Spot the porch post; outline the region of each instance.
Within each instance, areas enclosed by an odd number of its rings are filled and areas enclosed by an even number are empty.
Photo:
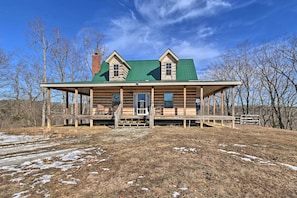
[[[213,114],[215,117],[216,113],[216,96],[214,92],[213,99]],[[214,125],[216,121],[214,117],[213,123]]]
[[[200,124],[200,128],[203,128],[203,121],[204,117],[203,119],[204,113],[204,105],[203,90],[203,86],[201,86],[200,89],[200,117],[201,115]]]
[[[232,123],[232,128],[235,128],[235,107],[234,104],[235,106],[234,102],[235,104],[234,97],[234,87],[232,87],[232,114],[233,118]]]
[[[185,85],[183,91],[184,97],[183,112],[184,116],[183,125],[185,129],[186,127],[186,120],[187,122],[186,117],[186,105],[187,99],[186,94],[187,90]]]
[[[69,117],[68,119],[69,111],[69,93],[70,92],[66,91],[66,107],[65,111],[66,117],[66,121],[65,119],[66,123],[65,121],[66,127],[69,123]]]
[[[82,102],[83,98],[82,94],[80,94],[80,115],[82,115],[83,111],[83,100]],[[81,118],[80,123],[81,125],[83,120]]]
[[[50,104],[51,100],[51,91],[49,87],[47,90],[48,97],[47,95],[47,128],[50,129],[51,127],[51,102]]]
[[[207,105],[207,115],[211,114],[210,113],[210,98],[208,95],[207,100],[208,104]],[[209,118],[208,120],[208,124],[210,122]]]
[[[90,127],[93,127],[93,88],[90,88]]]
[[[225,115],[224,114],[224,92],[222,89],[221,94],[221,116]],[[224,122],[222,118],[221,120],[221,124],[223,127]]]
[[[151,108],[150,114],[150,116],[149,123],[150,121],[149,125],[150,123],[150,128],[153,128],[154,126],[154,116],[155,112],[154,108],[155,110],[154,105],[154,87],[151,87],[151,106],[150,110]]]
[[[75,113],[74,111],[75,115],[75,127],[78,127],[78,116],[77,118],[78,114],[78,88],[75,88]]]
[[[123,101],[124,103],[123,89],[123,87],[121,87],[120,90],[120,102],[122,105],[122,111],[124,107]],[[121,111],[121,113],[122,113],[122,112]]]

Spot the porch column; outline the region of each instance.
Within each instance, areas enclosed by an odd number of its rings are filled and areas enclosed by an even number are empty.
[[[186,127],[186,120],[187,122],[186,117],[186,105],[187,99],[186,94],[187,90],[185,85],[183,91],[184,97],[183,112],[184,116],[183,125],[185,129]]]
[[[47,90],[47,128],[50,129],[51,127],[51,91],[49,87]]]
[[[149,123],[150,121],[149,125],[150,123],[150,128],[153,128],[154,126],[154,115],[155,117],[154,113],[155,115],[154,99],[154,87],[152,87],[151,90],[151,106],[150,110],[151,108],[150,114],[150,116]]]
[[[93,88],[90,88],[90,127],[93,127]]]
[[[78,116],[77,118],[78,114],[78,88],[75,88],[75,113],[74,111],[75,115],[75,127],[78,127]]]
[[[214,93],[213,98],[213,114],[215,117],[216,113],[216,96]],[[214,117],[213,123],[215,124],[216,121]]]
[[[224,91],[221,91],[221,116],[225,115],[224,114]],[[221,124],[223,127],[224,122],[222,118],[221,120]]]
[[[207,99],[208,104],[207,105],[207,115],[211,114],[210,113],[210,96],[208,96]],[[208,117],[208,119],[208,124],[210,121]]]
[[[232,123],[232,128],[235,128],[235,107],[234,104],[235,106],[234,102],[235,104],[234,96],[234,87],[232,87],[232,114],[233,118]]]
[[[200,117],[201,115],[200,124],[200,128],[203,128],[203,123],[204,117],[203,119],[204,113],[204,105],[203,90],[203,86],[201,86],[200,89]]]
[[[123,87],[121,87],[120,90],[120,102],[122,105],[122,111],[124,107],[123,101],[124,103],[123,89]],[[121,111],[121,113],[122,113],[122,112]]]
[[[80,94],[80,115],[82,115],[83,111],[83,96],[84,95]],[[81,125],[83,120],[81,118],[80,123]]]
[[[68,119],[69,113],[69,93],[70,92],[66,91],[66,109],[65,110],[66,118],[65,122],[66,126],[69,125],[69,117]]]

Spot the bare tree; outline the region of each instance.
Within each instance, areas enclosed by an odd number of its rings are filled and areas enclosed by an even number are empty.
[[[8,55],[8,54],[4,52],[4,50],[0,48],[0,89],[6,86],[7,84],[7,80],[9,77],[9,73],[11,73],[7,71],[9,71],[10,59],[10,55]]]
[[[47,32],[45,24],[43,23],[41,19],[36,18],[31,22],[28,23],[30,29],[29,36],[29,38],[31,43],[31,47],[35,50],[39,57],[41,57],[42,61],[43,69],[43,75],[42,82],[45,83],[47,82],[47,77],[48,79],[47,73],[48,67],[47,58],[49,50],[51,47],[55,42],[55,41],[51,35],[47,35],[48,32]],[[46,118],[45,116],[47,99],[46,93],[46,89],[43,89],[42,92],[43,103],[42,108],[42,126],[45,126],[45,122]]]
[[[88,68],[89,69],[88,73],[90,79],[92,69],[92,65],[90,59],[91,55],[95,52],[102,55],[102,57],[105,53],[106,49],[104,45],[102,45],[102,41],[104,37],[104,35],[96,30],[96,29],[89,28],[85,28],[85,29],[81,31],[76,40],[76,46],[77,46],[76,50],[78,51],[82,58],[82,64]]]
[[[286,63],[286,67],[281,69],[277,68],[273,68],[275,69],[282,75],[289,80],[289,81],[294,87],[297,95],[297,36],[295,35],[290,37],[286,37],[281,41],[281,45],[278,46],[278,50],[281,52],[284,57]]]
[[[296,120],[297,112],[296,106],[297,104],[296,83],[297,73],[296,69],[297,57],[297,39],[296,35],[291,37],[287,37],[254,47],[246,43],[240,44],[237,48],[229,50],[223,53],[219,60],[214,64],[215,70],[211,73],[214,78],[223,80],[226,79],[240,80],[243,84],[237,88],[237,98],[242,110],[242,113],[248,114],[252,112],[260,114],[263,125],[281,128],[292,129],[297,128],[296,123],[294,126],[294,120]]]
[[[257,84],[256,78],[254,76],[256,72],[254,67],[253,67],[251,58],[252,54],[252,50],[251,46],[248,42],[244,42],[236,47],[235,49],[228,50],[221,55],[219,62],[215,63],[212,67],[213,72],[211,72],[211,76],[216,79],[223,80],[238,80],[242,82],[241,86],[236,87],[236,92],[235,92],[243,114],[247,114],[251,113],[251,107],[255,102],[255,87]],[[226,100],[226,104],[227,110],[230,109],[228,100]],[[227,93],[225,98],[229,98],[228,93]]]

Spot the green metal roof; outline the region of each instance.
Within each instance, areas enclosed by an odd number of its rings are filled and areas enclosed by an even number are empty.
[[[131,68],[126,79],[126,82],[157,81],[161,81],[161,71],[160,64],[159,60],[134,60],[132,61],[126,61],[129,65]],[[194,63],[192,59],[179,59],[177,66],[176,77],[176,81],[198,80],[196,73],[195,67]],[[96,83],[105,82],[109,81],[109,67],[108,63],[104,61],[105,62],[102,62],[100,71],[96,74],[95,75],[92,80],[92,83]]]

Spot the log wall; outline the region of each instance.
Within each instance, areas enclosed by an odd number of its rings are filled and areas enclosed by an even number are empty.
[[[172,116],[173,115],[184,115],[184,86],[176,86],[172,87],[165,86],[161,87],[154,87],[154,104],[155,108],[163,108],[164,115]],[[134,97],[135,93],[146,93],[151,95],[151,87],[123,87],[123,96],[124,100],[123,105],[123,115],[134,115]],[[108,87],[104,88],[94,88],[93,95],[93,108],[97,108],[99,104],[107,108],[111,108],[112,102],[112,95],[116,93],[120,93],[120,88],[118,87],[112,88],[114,87]],[[186,115],[196,115],[196,104],[197,92],[196,87],[186,87]],[[173,93],[173,108],[164,108],[164,93]]]

